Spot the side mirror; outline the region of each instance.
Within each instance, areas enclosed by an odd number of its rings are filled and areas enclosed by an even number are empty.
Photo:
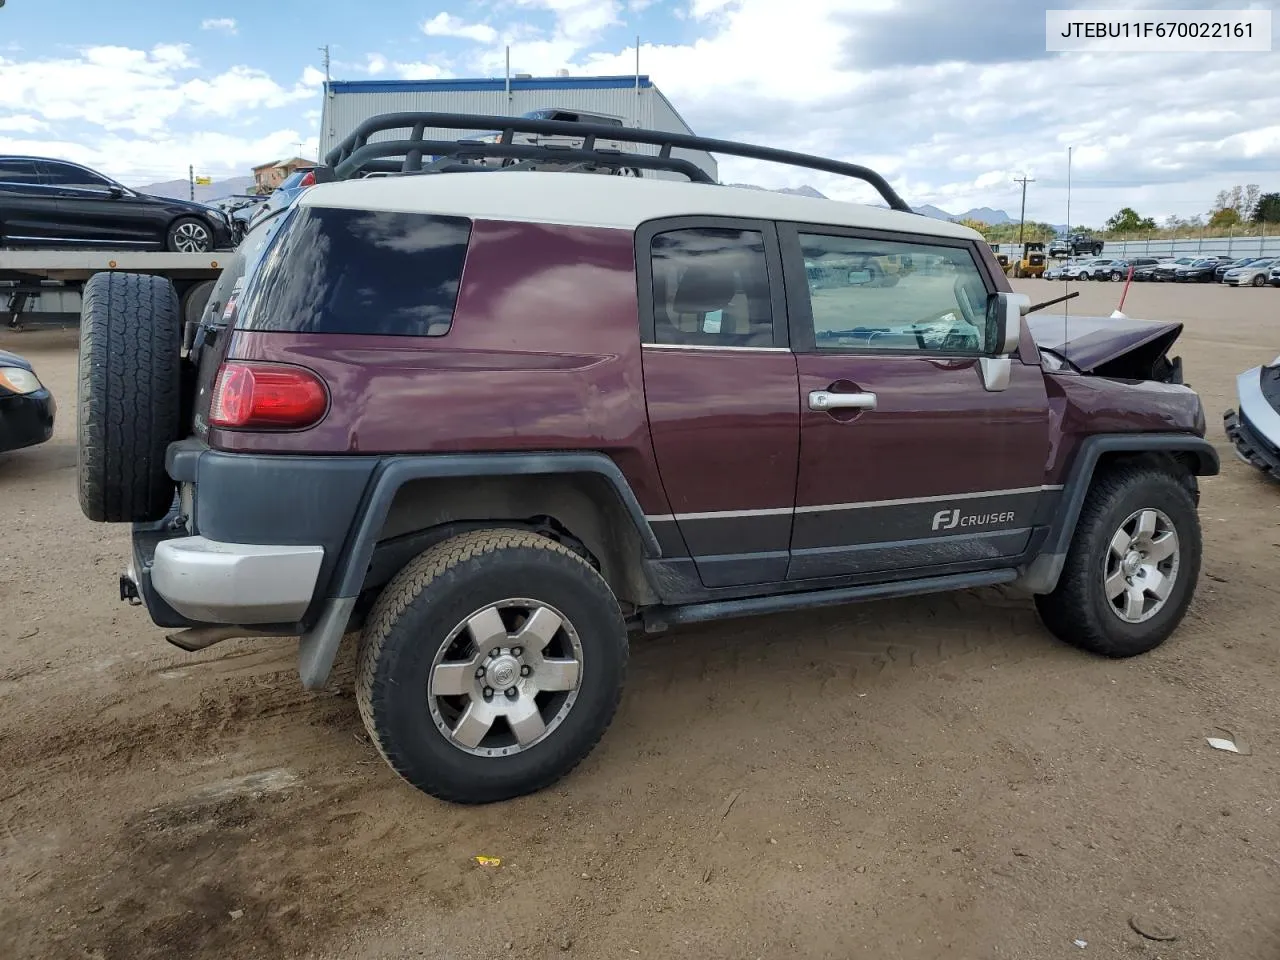
[[[1012,355],[1018,350],[1021,332],[1021,317],[1028,312],[1031,305],[1030,298],[1025,294],[998,292],[989,297],[987,314],[988,342],[994,355],[980,358],[979,366],[984,388],[990,392],[998,392],[1008,388],[1012,373]]]
[[[989,297],[987,316],[988,328],[988,342],[991,346],[992,352],[998,356],[1007,356],[1016,352],[1019,347],[1021,331],[1021,319],[1028,311],[1031,305],[1030,299],[1026,294],[998,292]]]
[[[123,187],[113,184],[108,187],[108,193],[111,198],[118,199],[125,196],[125,191]]]

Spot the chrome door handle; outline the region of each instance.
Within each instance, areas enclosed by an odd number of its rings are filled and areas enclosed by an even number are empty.
[[[812,411],[824,411],[838,409],[852,409],[875,410],[877,405],[877,395],[869,392],[851,393],[839,393],[822,390],[809,392],[809,406]]]

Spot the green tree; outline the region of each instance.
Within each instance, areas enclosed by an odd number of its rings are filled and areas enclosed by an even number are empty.
[[[1253,223],[1280,223],[1280,193],[1273,192],[1260,195],[1251,218]]]
[[[987,236],[991,230],[991,226],[985,222],[970,218],[965,218],[958,221],[960,225],[967,227]]]
[[[1220,208],[1213,213],[1209,220],[1208,226],[1214,228],[1228,228],[1236,226],[1241,223],[1242,219],[1239,213],[1235,208],[1229,206]]]
[[[1130,207],[1124,207],[1105,222],[1105,230],[1112,232],[1136,232],[1142,230],[1154,230],[1156,227],[1154,219],[1149,217],[1142,217]]]

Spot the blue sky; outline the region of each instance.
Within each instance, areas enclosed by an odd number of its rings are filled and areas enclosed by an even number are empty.
[[[985,205],[1017,212],[1016,176],[1031,175],[1028,215],[1058,223],[1065,219],[1066,151],[1074,147],[1073,220],[1097,223],[1124,204],[1156,217],[1205,213],[1218,190],[1242,182],[1280,191],[1280,54],[1045,54],[1043,0],[417,0],[226,2],[220,4],[143,0],[7,0],[0,10],[0,151],[68,156],[134,185],[183,177],[188,163],[215,177],[246,174],[254,164],[302,150],[313,153],[321,99],[320,46],[330,44],[334,79],[383,79],[502,75],[504,47],[511,44],[513,71],[547,75],[563,68],[576,75],[630,73],[636,33],[642,36],[641,66],[700,134],[785,146],[868,163],[887,175],[908,202],[959,210]],[[830,194],[860,200],[867,195],[839,181],[748,162],[724,162],[723,178],[777,186],[810,183]],[[1272,6],[1250,0],[1129,0],[1122,9]],[[1051,6],[1120,6],[1107,0],[1059,0]]]

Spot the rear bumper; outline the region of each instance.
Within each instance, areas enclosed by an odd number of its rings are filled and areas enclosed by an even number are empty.
[[[192,620],[220,624],[282,623],[300,620],[312,601],[325,552],[321,545],[268,545],[218,542],[199,535],[164,540],[156,546],[150,572],[151,581],[157,594],[177,613]]]
[[[55,401],[47,389],[42,389],[27,395],[7,395],[0,399],[0,453],[40,444],[49,440],[52,435],[56,411]]]

